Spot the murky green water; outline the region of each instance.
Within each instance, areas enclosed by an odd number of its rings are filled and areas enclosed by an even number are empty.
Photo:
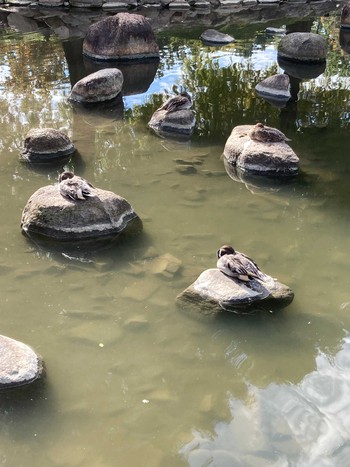
[[[163,52],[158,69],[143,69],[141,83],[133,83],[119,108],[111,107],[101,114],[74,108],[66,101],[72,82],[87,73],[79,53],[79,41],[62,42],[53,36],[3,34],[0,43],[0,165],[1,333],[29,344],[43,355],[48,371],[44,384],[0,394],[0,464],[11,466],[196,466],[319,466],[348,465],[350,445],[349,382],[350,356],[348,330],[350,322],[349,261],[349,157],[350,127],[349,56],[338,47],[338,17],[316,20],[312,27],[328,37],[330,53],[325,74],[300,84],[299,101],[285,109],[274,108],[253,94],[255,84],[276,71],[276,37],[266,36],[263,25],[236,30],[237,43],[222,49],[204,48],[189,30],[158,33]],[[17,161],[26,131],[35,126],[66,129],[79,152],[69,165],[99,188],[111,190],[127,198],[144,222],[144,232],[136,239],[91,256],[86,263],[41,249],[26,239],[20,232],[21,212],[30,195],[41,186],[55,182],[58,170],[34,171]],[[290,286],[295,292],[295,301],[281,313],[240,317],[224,313],[216,318],[201,317],[175,307],[175,297],[205,269],[215,266],[215,252],[222,243],[230,243],[252,256],[266,272]],[[220,157],[226,140],[234,125],[263,121],[285,131],[301,161],[301,177],[287,185],[240,183],[228,177]],[[166,94],[183,83],[193,95],[198,127],[190,143],[180,143],[159,139],[147,129],[147,120]],[[183,262],[181,268],[174,276],[159,273],[157,255],[171,254]],[[76,47],[77,53],[68,65],[67,57]]]

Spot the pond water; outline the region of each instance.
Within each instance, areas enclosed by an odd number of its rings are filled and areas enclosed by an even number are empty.
[[[339,16],[307,19],[306,26],[327,37],[329,54],[325,72],[314,79],[299,82],[299,99],[281,110],[255,96],[254,87],[262,79],[281,70],[276,63],[278,38],[265,33],[266,23],[224,29],[236,37],[236,43],[217,49],[203,46],[199,40],[199,26],[166,29],[157,33],[162,55],[159,64],[123,70],[130,84],[120,103],[98,112],[74,108],[66,99],[74,82],[92,70],[81,58],[81,39],[62,41],[52,34],[16,34],[4,28],[0,38],[0,164],[1,333],[29,344],[44,357],[48,373],[44,383],[0,394],[0,464],[11,466],[195,466],[321,466],[348,465],[350,450],[350,347],[349,234],[350,193],[349,56],[339,45]],[[49,126],[66,130],[79,152],[67,165],[98,187],[113,191],[128,199],[145,224],[141,236],[98,253],[73,258],[30,243],[20,232],[21,212],[31,194],[41,186],[55,183],[58,169],[35,171],[18,161],[19,152],[29,128]],[[225,242],[252,256],[264,271],[288,285],[296,292],[294,302],[281,312],[245,316],[226,313],[210,318],[176,306],[176,296],[195,280],[200,272],[216,265],[215,251]],[[226,139],[234,125],[255,123],[261,121],[285,131],[301,161],[301,174],[294,182],[278,185],[262,181],[236,181],[226,174],[221,156]],[[158,138],[147,127],[148,120],[163,99],[184,85],[193,96],[197,125],[191,142],[177,142]],[[157,257],[169,253],[183,264],[174,275],[158,273]]]

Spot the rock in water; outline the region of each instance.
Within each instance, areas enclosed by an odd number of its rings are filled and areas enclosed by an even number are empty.
[[[67,135],[61,131],[51,128],[38,128],[34,129],[31,129],[27,134],[24,141],[24,147],[21,153],[21,159],[26,162],[33,163],[54,163],[67,160],[75,151],[75,147]]]
[[[93,103],[102,102],[114,99],[121,92],[123,83],[123,74],[118,68],[107,68],[95,72],[78,81],[73,87],[69,99],[72,101],[82,103]]]
[[[27,345],[23,343],[2,335],[0,335],[0,389],[12,388],[18,386],[26,385],[35,381],[42,377],[44,373],[44,365],[41,356],[35,353],[33,349]]]
[[[222,45],[231,43],[235,41],[235,39],[231,36],[227,34],[222,33],[213,29],[209,29],[205,31],[200,35],[200,39],[206,44],[211,45]]]
[[[308,63],[317,63],[326,61],[327,46],[326,39],[318,34],[303,32],[294,32],[282,37],[278,47],[278,57],[299,62]]]
[[[293,291],[287,286],[279,282],[268,276],[267,282],[261,282],[253,279],[249,284],[230,278],[217,269],[208,269],[201,273],[196,281],[177,297],[178,303],[185,303],[198,306],[200,310],[206,313],[213,313],[223,311],[227,311],[237,313],[247,313],[262,309],[272,310],[282,308],[290,304],[294,297]]]

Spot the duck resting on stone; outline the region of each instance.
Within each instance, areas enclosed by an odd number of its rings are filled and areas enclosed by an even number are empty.
[[[85,200],[89,197],[93,197],[92,190],[95,187],[83,178],[75,175],[72,172],[66,171],[60,174],[58,179],[59,183],[59,187],[60,193],[63,197],[73,200]]]
[[[262,123],[258,123],[249,131],[248,135],[252,140],[261,142],[265,143],[274,142],[281,142],[292,141],[286,137],[283,132],[277,129],[270,127],[266,126]]]
[[[244,254],[234,250],[233,246],[223,245],[217,252],[217,268],[226,275],[244,282],[249,282],[254,279],[264,282],[269,278],[261,271],[256,263]]]
[[[180,110],[183,110],[190,109],[192,105],[192,100],[190,95],[185,91],[177,95],[168,99],[162,106],[157,109],[157,111],[166,110],[168,113]]]

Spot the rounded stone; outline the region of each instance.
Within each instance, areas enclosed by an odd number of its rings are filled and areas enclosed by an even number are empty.
[[[144,16],[128,13],[120,13],[103,19],[91,25],[88,30],[83,43],[83,54],[95,60],[117,60],[134,59],[159,58],[159,49],[155,39],[155,35],[149,22]]]
[[[74,145],[66,134],[59,130],[51,128],[42,128],[40,129],[32,129],[27,134],[24,141],[24,147],[21,153],[21,159],[27,162],[34,163],[44,163],[57,162],[69,158],[75,151]]]
[[[293,291],[287,286],[281,283],[269,276],[266,282],[262,282],[255,280],[249,281],[249,286],[244,282],[228,277],[217,268],[203,271],[194,283],[193,283],[176,298],[180,302],[194,305],[202,311],[206,313],[213,313],[221,311],[227,311],[237,313],[248,313],[266,309],[269,310],[282,308],[290,304],[294,297]]]
[[[228,163],[237,167],[244,172],[275,177],[288,177],[297,175],[299,167],[299,159],[289,145],[284,142],[263,142],[252,140],[249,136],[249,132],[253,125],[242,125],[234,128],[225,145],[224,152],[224,156]]]
[[[92,196],[85,200],[73,201],[64,197],[60,194],[59,184],[42,187],[36,191],[29,199],[22,213],[21,226],[23,232],[30,237],[34,237],[40,240],[50,240],[56,242],[81,242],[85,241],[108,242],[116,240],[122,234],[129,234],[139,233],[142,229],[142,222],[130,204],[122,197],[112,192],[95,188]]]
[[[209,29],[205,31],[200,35],[200,39],[206,44],[211,45],[217,45],[228,44],[234,42],[235,40],[233,37],[227,34],[222,33],[213,29]]]
[[[283,104],[291,98],[290,89],[290,80],[288,74],[277,74],[269,77],[257,84],[255,88],[257,94],[262,97],[268,100],[281,101]]]
[[[278,47],[278,56],[285,59],[305,63],[313,63],[324,62],[326,59],[326,54],[327,50],[326,45],[326,39],[319,35],[313,33],[301,32],[294,32],[282,37]]]
[[[114,99],[121,91],[123,84],[123,73],[117,68],[104,68],[106,69],[99,70],[79,80],[72,88],[69,98],[72,101],[82,103],[93,103],[102,102]]]
[[[178,136],[187,138],[191,136],[194,130],[195,126],[195,117],[194,112],[188,109],[184,109],[186,110],[181,110],[170,112],[166,110],[158,110],[153,114],[151,119],[148,124],[158,135],[163,136],[176,137]]]
[[[43,376],[44,372],[44,366],[42,358],[30,347],[23,343],[0,334],[0,389],[10,388],[25,385],[34,382]]]

